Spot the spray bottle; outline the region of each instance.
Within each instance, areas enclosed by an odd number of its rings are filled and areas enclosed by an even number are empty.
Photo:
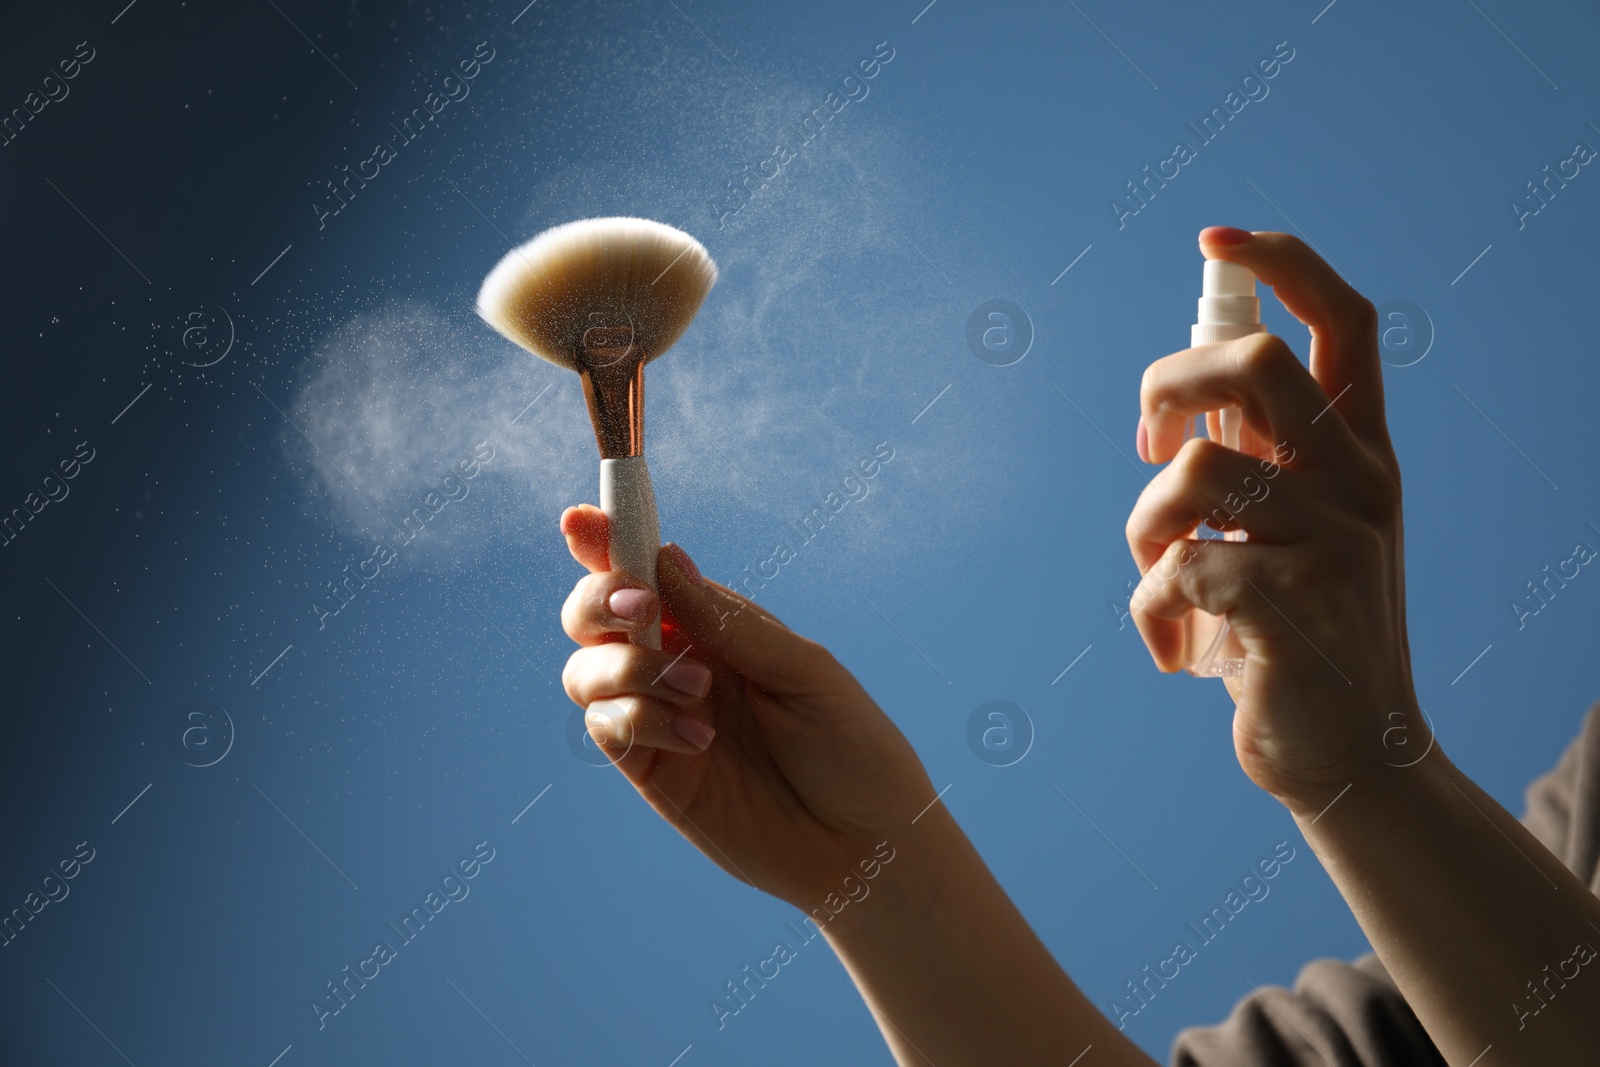
[[[1191,346],[1226,341],[1263,331],[1255,275],[1245,266],[1221,260],[1206,260],[1203,270],[1202,294],[1199,298],[1197,320],[1191,330]],[[1196,610],[1185,618],[1185,671],[1197,677],[1234,677],[1243,673],[1244,652],[1226,619]],[[1230,406],[1206,416],[1211,438],[1229,449],[1241,450],[1242,416],[1237,406]],[[1233,530],[1222,535],[1222,540],[1245,541],[1244,530]]]

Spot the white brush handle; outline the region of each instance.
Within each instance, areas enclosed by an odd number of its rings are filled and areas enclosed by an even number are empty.
[[[643,583],[653,591],[657,589],[656,564],[660,541],[655,500],[645,457],[639,456],[619,459],[601,459],[600,507],[609,520],[609,546],[611,570],[625,574]],[[634,643],[653,649],[662,647],[658,620],[636,636]]]

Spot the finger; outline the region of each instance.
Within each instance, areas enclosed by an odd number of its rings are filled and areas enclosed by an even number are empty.
[[[667,545],[660,554],[657,575],[661,593],[671,625],[698,654],[714,656],[774,696],[798,691],[813,695],[816,685],[836,676],[823,668],[832,657],[823,647],[789,630],[770,614],[732,590],[701,577],[693,562],[679,545]],[[840,670],[838,677],[849,677]]]
[[[1322,650],[1339,626],[1327,602],[1309,603],[1300,594],[1329,588],[1327,570],[1307,571],[1303,553],[1291,548],[1214,540],[1194,541],[1177,540],[1145,574],[1130,600],[1131,614],[1159,669],[1173,672],[1195,661],[1215,632],[1186,617],[1195,609],[1227,620],[1250,658],[1287,661],[1295,658],[1319,676],[1326,664],[1329,680],[1336,676],[1348,686],[1350,679]]]
[[[630,644],[613,642],[581,648],[569,657],[562,676],[563,685],[570,699],[586,708],[596,700],[627,695],[647,695],[680,706],[696,703],[710,691],[712,673],[705,664],[682,653],[677,655]]]
[[[1338,464],[1344,447],[1351,443],[1350,429],[1336,418],[1318,418],[1328,406],[1328,398],[1287,345],[1273,334],[1256,333],[1231,341],[1208,344],[1174,353],[1150,364],[1141,380],[1140,409],[1146,428],[1146,454],[1151,463],[1170,461],[1185,441],[1191,416],[1231,406],[1239,408],[1250,434],[1241,433],[1241,442],[1272,443],[1256,450],[1270,457],[1275,449],[1296,450],[1299,443],[1307,446],[1305,452]]]
[[[1215,616],[1224,616],[1237,605],[1245,551],[1260,552],[1260,547],[1222,541],[1176,540],[1146,570],[1128,605],[1139,633],[1159,670],[1166,672],[1177,671],[1194,662],[1209,644],[1215,627],[1203,627],[1187,618],[1196,608]]]
[[[604,729],[591,728],[586,714],[586,728],[597,749],[637,788],[641,788],[652,776],[661,751],[644,744],[614,745],[607,739]]]
[[[565,509],[560,519],[560,528],[566,539],[569,550],[575,559],[592,572],[609,571],[609,529],[607,517],[600,509],[586,503]]]
[[[1312,331],[1310,366],[1314,377],[1341,416],[1358,435],[1370,440],[1387,441],[1381,365],[1377,342],[1377,315],[1372,303],[1349,285],[1317,252],[1296,236],[1273,232],[1249,232],[1226,227],[1209,227],[1200,232],[1201,252],[1207,257],[1238,263],[1251,269],[1275,294],[1287,310]]]
[[[741,603],[743,611],[757,615],[786,630],[790,629],[777,616],[764,606],[754,601],[744,597],[732,588],[721,583],[701,577],[704,582],[729,597],[735,598]]]
[[[563,630],[578,644],[585,646],[626,639],[644,630],[658,617],[659,601],[654,592],[640,586],[636,579],[616,572],[604,571],[587,575],[578,582],[563,605],[561,616]]]
[[[615,761],[635,748],[643,747],[694,755],[706,751],[716,731],[703,717],[679,709],[672,704],[646,696],[630,695],[594,701],[586,709],[585,722],[591,735]]]
[[[1155,563],[1175,540],[1188,537],[1203,522],[1221,531],[1244,530],[1253,541],[1283,544],[1301,539],[1315,524],[1318,507],[1292,475],[1283,477],[1283,468],[1267,460],[1258,460],[1209,440],[1194,439],[1184,445],[1173,462],[1157,474],[1142,493],[1127,522],[1125,530],[1130,550],[1142,573]]]

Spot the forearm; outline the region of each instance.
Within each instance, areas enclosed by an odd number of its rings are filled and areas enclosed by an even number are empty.
[[[1289,804],[1299,824],[1414,1011],[1452,1067],[1537,1063],[1549,1067],[1594,1062],[1600,1043],[1600,960],[1584,966],[1581,961],[1600,946],[1600,901],[1507,811],[1482,792],[1436,749],[1413,767],[1381,767],[1343,793]]]
[[[824,927],[825,934],[866,1001],[900,1064],[946,1067],[1046,1064],[1065,1067],[1092,1044],[1095,1067],[1152,1067],[1153,1061],[1128,1040],[1082,995],[1033,932],[946,809],[936,804],[896,846],[896,862],[885,867],[878,888],[848,925]]]

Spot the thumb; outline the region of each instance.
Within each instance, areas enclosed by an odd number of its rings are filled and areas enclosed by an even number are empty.
[[[662,600],[673,625],[701,656],[711,654],[773,696],[814,692],[825,648],[793,632],[763,608],[734,591],[704,578],[681,545],[668,544],[660,550],[657,574]]]

